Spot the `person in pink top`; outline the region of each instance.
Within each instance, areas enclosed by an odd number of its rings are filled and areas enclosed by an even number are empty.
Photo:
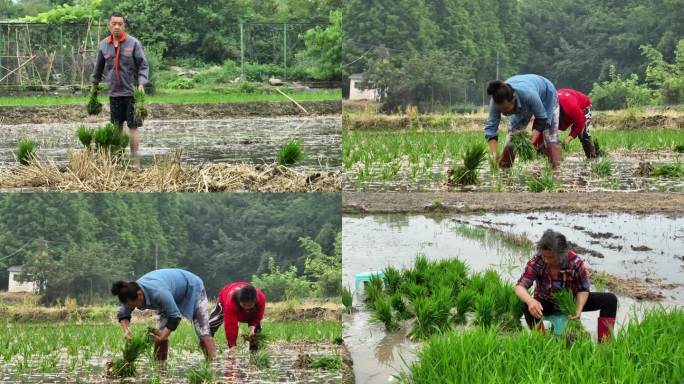
[[[214,335],[223,323],[229,350],[232,354],[237,344],[237,340],[240,322],[249,324],[248,335],[251,336],[257,333],[261,332],[261,322],[264,315],[266,303],[266,298],[262,291],[247,282],[235,282],[223,287],[218,296],[216,306],[211,313],[209,320],[211,335]]]

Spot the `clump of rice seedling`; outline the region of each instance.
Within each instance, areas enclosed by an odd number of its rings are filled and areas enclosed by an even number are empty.
[[[123,151],[128,146],[129,140],[129,135],[119,131],[119,129],[112,124],[108,124],[103,127],[96,128],[92,130],[92,136],[96,149],[102,149],[114,152]]]
[[[676,163],[657,166],[653,168],[652,176],[659,177],[684,177],[684,168],[681,163],[677,162]]]
[[[148,112],[145,106],[145,93],[137,89],[133,89],[134,110],[133,115],[137,127],[142,126],[144,119],[148,116]]]
[[[260,369],[270,368],[271,364],[271,353],[266,350],[261,350],[257,352],[250,355],[250,364]]]
[[[147,350],[152,346],[153,336],[152,338],[152,333],[148,328],[147,332],[134,334],[130,340],[127,340],[122,350],[122,357],[114,359],[108,366],[108,375],[116,377],[128,377],[135,376],[136,370],[135,361]]]
[[[28,165],[31,160],[35,159],[35,153],[37,146],[35,142],[31,140],[26,138],[19,139],[17,154],[16,153],[17,161],[22,165]]]
[[[528,161],[534,159],[536,154],[536,150],[532,144],[530,136],[527,132],[517,134],[513,135],[511,139],[511,144],[515,150],[516,154],[521,161]]]
[[[479,297],[475,303],[474,310],[475,308],[476,322],[483,327],[490,327],[493,323],[495,316],[496,305],[494,297],[490,294],[486,293]]]
[[[301,141],[293,139],[287,142],[280,150],[278,154],[278,165],[292,165],[298,162],[303,160],[305,157],[305,153],[302,148]]]
[[[678,144],[674,146],[674,151],[678,153],[684,153],[684,144]]]
[[[462,324],[466,322],[466,317],[467,313],[471,311],[474,307],[475,302],[477,297],[476,292],[471,289],[464,289],[457,295],[455,303],[456,313],[455,320],[457,324]]]
[[[425,339],[436,333],[440,333],[448,329],[450,316],[451,305],[450,300],[451,294],[451,290],[446,287],[440,287],[435,290],[432,296],[416,298],[413,303],[416,320],[409,335],[413,339]]]
[[[412,301],[418,298],[427,296],[429,292],[428,293],[428,288],[414,281],[408,281],[402,285],[401,292],[405,294]]]
[[[476,145],[472,146],[466,150],[463,156],[463,165],[449,171],[448,179],[450,184],[469,185],[473,185],[478,183],[478,171],[485,159],[486,155],[486,148],[481,144]]]
[[[258,332],[253,334],[252,336],[246,335],[248,334],[243,335],[244,339],[248,342],[250,352],[254,352],[263,349],[268,345],[269,339],[268,335],[262,332]]]
[[[562,289],[552,295],[555,302],[562,313],[568,316],[572,316],[576,314],[577,307],[573,293],[567,289]]]
[[[342,302],[345,308],[349,311],[351,311],[353,303],[353,296],[351,290],[347,287],[343,287],[341,296]]]
[[[601,177],[606,177],[612,175],[612,161],[606,157],[602,157],[592,164],[592,171],[597,175]]]
[[[551,167],[547,165],[541,172],[538,176],[531,175],[528,180],[528,191],[533,192],[553,191],[555,186],[554,176]]]
[[[209,363],[204,363],[198,367],[190,369],[188,373],[187,379],[189,384],[206,384],[213,383],[217,379],[217,375],[211,367]]]
[[[409,310],[400,293],[396,292],[390,297],[390,301],[391,307],[397,312],[397,317],[401,320],[405,320],[409,319],[414,316]]]
[[[334,371],[335,370],[339,370],[341,366],[341,357],[338,353],[331,356],[312,357],[309,363],[308,367],[314,369],[321,369]]]
[[[377,275],[371,275],[368,282],[364,286],[365,300],[367,304],[370,308],[374,308],[376,299],[382,295],[383,291],[383,285],[382,278]]]
[[[401,282],[401,272],[397,269],[393,267],[386,267],[383,272],[383,278],[384,284],[386,291],[390,294],[396,292]]]
[[[86,106],[87,111],[88,115],[98,115],[102,110],[102,103],[100,103],[98,99],[99,87],[93,85],[90,95],[89,100]]]
[[[399,328],[399,326],[392,312],[392,307],[389,300],[388,300],[387,296],[381,295],[375,299],[375,311],[373,321],[378,322],[382,322],[385,326],[386,331],[393,331]]]
[[[83,125],[82,125],[78,128],[77,132],[77,136],[79,140],[84,147],[89,148],[93,140],[93,130],[91,130],[87,128]]]

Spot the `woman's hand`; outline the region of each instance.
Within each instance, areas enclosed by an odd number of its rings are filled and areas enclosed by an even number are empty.
[[[543,315],[543,307],[540,302],[533,298],[528,301],[528,309],[529,311],[535,318],[540,319]]]
[[[568,316],[569,321],[570,320],[576,320],[580,319],[581,315],[581,311],[575,314],[576,315]]]

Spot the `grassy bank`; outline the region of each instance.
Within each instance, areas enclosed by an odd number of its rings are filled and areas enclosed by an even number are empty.
[[[463,332],[452,332],[429,339],[417,355],[417,359],[401,377],[403,383],[428,383],[441,382],[469,384],[503,382],[530,383],[555,383],[572,382],[592,384],[605,383],[671,383],[680,382],[684,376],[684,349],[681,341],[684,337],[684,310],[677,309],[672,311],[657,310],[647,313],[641,323],[633,319],[628,326],[620,329],[615,339],[609,344],[600,345],[588,340],[578,340],[569,348],[565,342],[535,332],[503,335],[492,329],[479,328]]]
[[[275,91],[266,94],[258,93],[225,93],[203,89],[196,90],[160,90],[155,94],[146,97],[146,103],[196,104],[238,103],[259,101],[264,102],[284,102],[289,101],[286,97]],[[19,97],[0,97],[0,106],[40,106],[86,104],[87,100],[87,95],[81,96],[41,96]],[[307,92],[283,91],[297,101],[308,101],[341,100],[341,94],[340,90],[320,90]],[[100,96],[99,101],[104,104],[108,104],[108,96]]]

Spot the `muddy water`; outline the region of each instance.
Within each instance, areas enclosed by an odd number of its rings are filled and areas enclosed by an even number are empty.
[[[603,258],[586,254],[582,255],[593,270],[607,272],[623,277],[658,278],[667,283],[684,284],[684,219],[658,215],[638,216],[625,214],[595,215],[551,213],[525,214],[443,215],[430,216],[397,214],[361,216],[348,216],[343,218],[343,284],[354,289],[354,276],[358,273],[381,270],[386,266],[404,267],[412,265],[416,254],[421,253],[433,260],[454,257],[465,260],[474,271],[492,268],[511,281],[516,281],[532,251],[508,244],[488,235],[484,240],[473,239],[460,234],[458,228],[464,226],[482,226],[528,237],[534,241],[548,228],[559,230],[579,246],[599,253]],[[362,308],[358,291],[355,295],[357,312],[344,318],[344,338],[352,356],[357,381],[372,383],[387,383],[408,362],[412,361],[417,345],[408,341],[404,335],[411,327],[406,323],[398,333],[387,334],[382,324],[369,324],[370,314]],[[638,302],[628,297],[619,296],[618,327],[630,316],[655,305],[675,306],[684,305],[684,288],[662,289],[655,287],[666,297],[662,303]],[[583,325],[595,338],[598,312],[582,314]]]
[[[356,164],[352,170],[345,170],[343,185],[345,191],[363,190],[368,191],[507,191],[527,191],[528,174],[539,174],[542,167],[542,161],[532,161],[525,163],[517,162],[509,173],[492,174],[486,165],[480,169],[480,183],[475,186],[447,186],[446,181],[447,171],[455,165],[450,162],[435,165],[427,172],[420,171],[413,175],[407,160],[402,163],[402,167],[397,176],[389,180],[383,180],[383,169],[375,167],[371,171],[371,178],[364,180],[358,180],[356,169],[363,169],[363,164]],[[636,176],[640,161],[649,161],[653,166],[673,163],[681,159],[681,155],[669,153],[646,152],[637,154],[615,153],[610,156],[613,165],[611,177],[599,177],[592,172],[592,164],[583,157],[569,156],[564,159],[557,174],[556,188],[567,191],[585,192],[608,191],[641,192],[645,191],[658,192],[684,192],[684,178],[664,178]]]
[[[261,117],[214,120],[149,120],[139,129],[141,158],[144,163],[152,162],[155,156],[166,155],[173,155],[178,149],[182,150],[182,159],[190,163],[249,163],[254,164],[273,163],[281,146],[291,139],[299,139],[309,156],[297,167],[303,169],[321,169],[338,170],[341,164],[340,142],[341,138],[341,122],[339,116],[324,116],[320,117],[285,117],[265,118]],[[81,147],[74,133],[81,124],[69,123],[68,124],[12,125],[0,125],[0,167],[15,164],[14,154],[18,140],[26,136],[39,143],[38,155],[42,159],[50,159],[59,163],[66,161],[68,150],[75,150]]]
[[[110,382],[115,383],[174,383],[185,382],[189,369],[201,366],[204,359],[200,353],[183,351],[177,352],[171,350],[167,370],[163,372],[159,371],[150,360],[148,356],[143,356],[136,364],[138,373],[135,378],[121,379],[110,379],[104,376],[104,367],[111,358],[111,354],[93,357],[72,370],[65,354],[61,353],[55,373],[41,373],[38,368],[44,358],[37,358],[29,363],[30,368],[17,372],[16,366],[21,363],[19,358],[4,364],[0,370],[0,383],[72,383],[77,382],[100,383]],[[215,382],[252,384],[261,383],[340,383],[341,373],[336,370],[294,368],[299,354],[305,353],[312,357],[328,356],[339,352],[335,346],[309,343],[271,343],[268,348],[271,355],[269,368],[259,369],[250,364],[247,350],[241,351],[236,358],[229,358],[224,351],[211,366],[216,375]]]

